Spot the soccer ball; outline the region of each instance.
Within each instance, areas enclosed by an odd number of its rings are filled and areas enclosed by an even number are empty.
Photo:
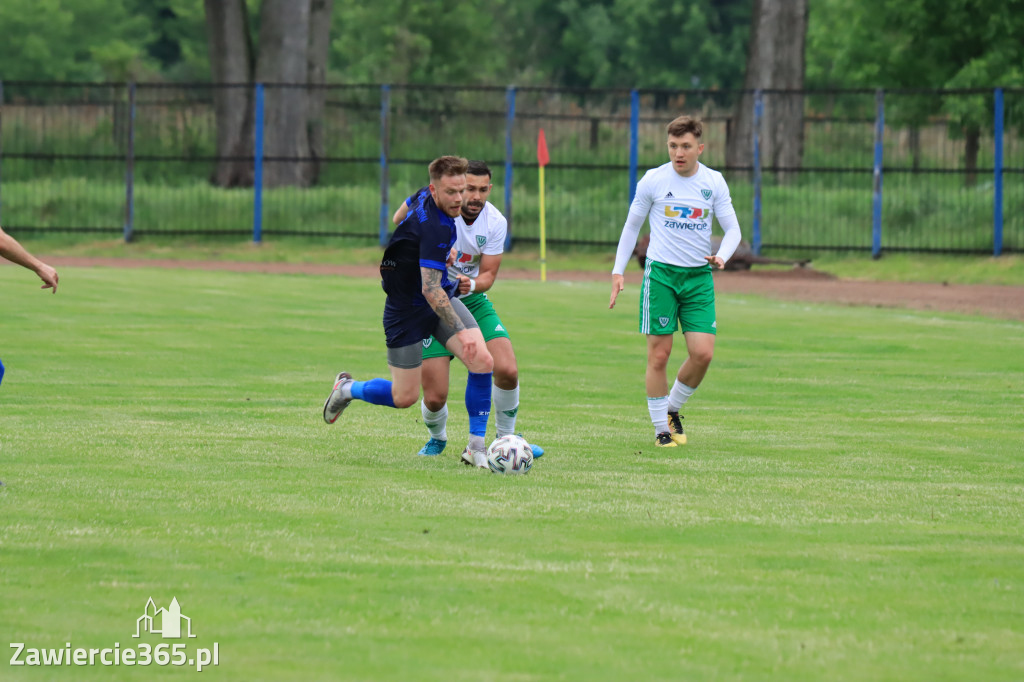
[[[498,438],[491,443],[487,450],[487,460],[489,468],[493,473],[506,474],[525,474],[529,472],[533,463],[533,453],[528,443],[521,436],[509,434]]]

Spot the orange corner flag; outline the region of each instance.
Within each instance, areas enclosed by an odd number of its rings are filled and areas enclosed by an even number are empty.
[[[549,162],[549,155],[544,130],[541,128],[538,135],[537,154],[538,163],[541,167],[546,166]]]

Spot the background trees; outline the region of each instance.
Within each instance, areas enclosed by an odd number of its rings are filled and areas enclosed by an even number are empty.
[[[389,83],[736,90],[822,88],[956,88],[1024,85],[1024,2],[1020,0],[619,0],[468,0],[442,12],[437,4],[411,0],[205,0],[201,5],[193,0],[5,0],[0,3],[0,80],[150,80],[237,83],[239,88],[217,91],[218,154],[225,159],[215,172],[215,183],[227,186],[251,183],[249,166],[229,159],[252,154],[252,84]],[[295,163],[271,162],[266,166],[268,185],[315,183],[322,150],[323,89],[307,97],[282,97],[285,90],[275,85],[266,94],[268,128],[266,155],[300,159]],[[991,124],[990,96],[944,98],[924,94],[889,103],[887,118],[912,129],[937,113],[948,116],[955,135],[965,138],[968,168],[976,164],[980,137]],[[767,166],[788,167],[800,165],[803,100],[778,96],[765,109],[763,158]],[[734,110],[726,162],[734,167],[750,165],[751,106],[747,97]],[[1011,112],[1010,120],[1024,121],[1023,112]]]

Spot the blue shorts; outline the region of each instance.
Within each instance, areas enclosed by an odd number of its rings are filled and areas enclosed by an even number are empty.
[[[385,304],[383,320],[387,348],[397,348],[418,343],[431,335],[439,320],[433,309],[428,305],[396,309]]]
[[[394,349],[414,345],[418,347],[426,339],[435,336],[445,344],[454,335],[455,330],[444,324],[429,305],[424,306],[404,307],[400,309],[385,304],[383,321],[387,348]],[[453,298],[449,300],[451,306],[466,328],[475,328],[479,326],[472,314],[459,299]],[[417,353],[421,352],[418,348]]]

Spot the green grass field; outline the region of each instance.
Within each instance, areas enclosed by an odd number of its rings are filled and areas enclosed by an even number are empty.
[[[39,293],[30,272],[4,266],[0,356],[7,367],[0,400],[0,642],[55,649],[157,646],[158,635],[131,636],[150,596],[162,608],[176,596],[195,633],[186,650],[219,646],[219,665],[205,669],[203,678],[233,680],[1019,680],[1024,677],[1024,324],[928,312],[806,305],[731,295],[718,300],[719,343],[713,369],[685,412],[689,446],[655,452],[643,391],[644,341],[635,333],[637,290],[631,287],[609,312],[607,283],[499,282],[492,297],[516,341],[523,388],[520,428],[548,451],[526,477],[501,477],[460,466],[463,370],[454,369],[450,451],[438,459],[414,456],[425,437],[418,410],[395,411],[355,403],[332,428],[319,415],[334,374],[343,367],[363,379],[386,372],[376,280],[167,270],[63,269],[59,294]],[[0,679],[143,680],[160,673],[190,676],[175,667],[11,667],[7,652]]]

